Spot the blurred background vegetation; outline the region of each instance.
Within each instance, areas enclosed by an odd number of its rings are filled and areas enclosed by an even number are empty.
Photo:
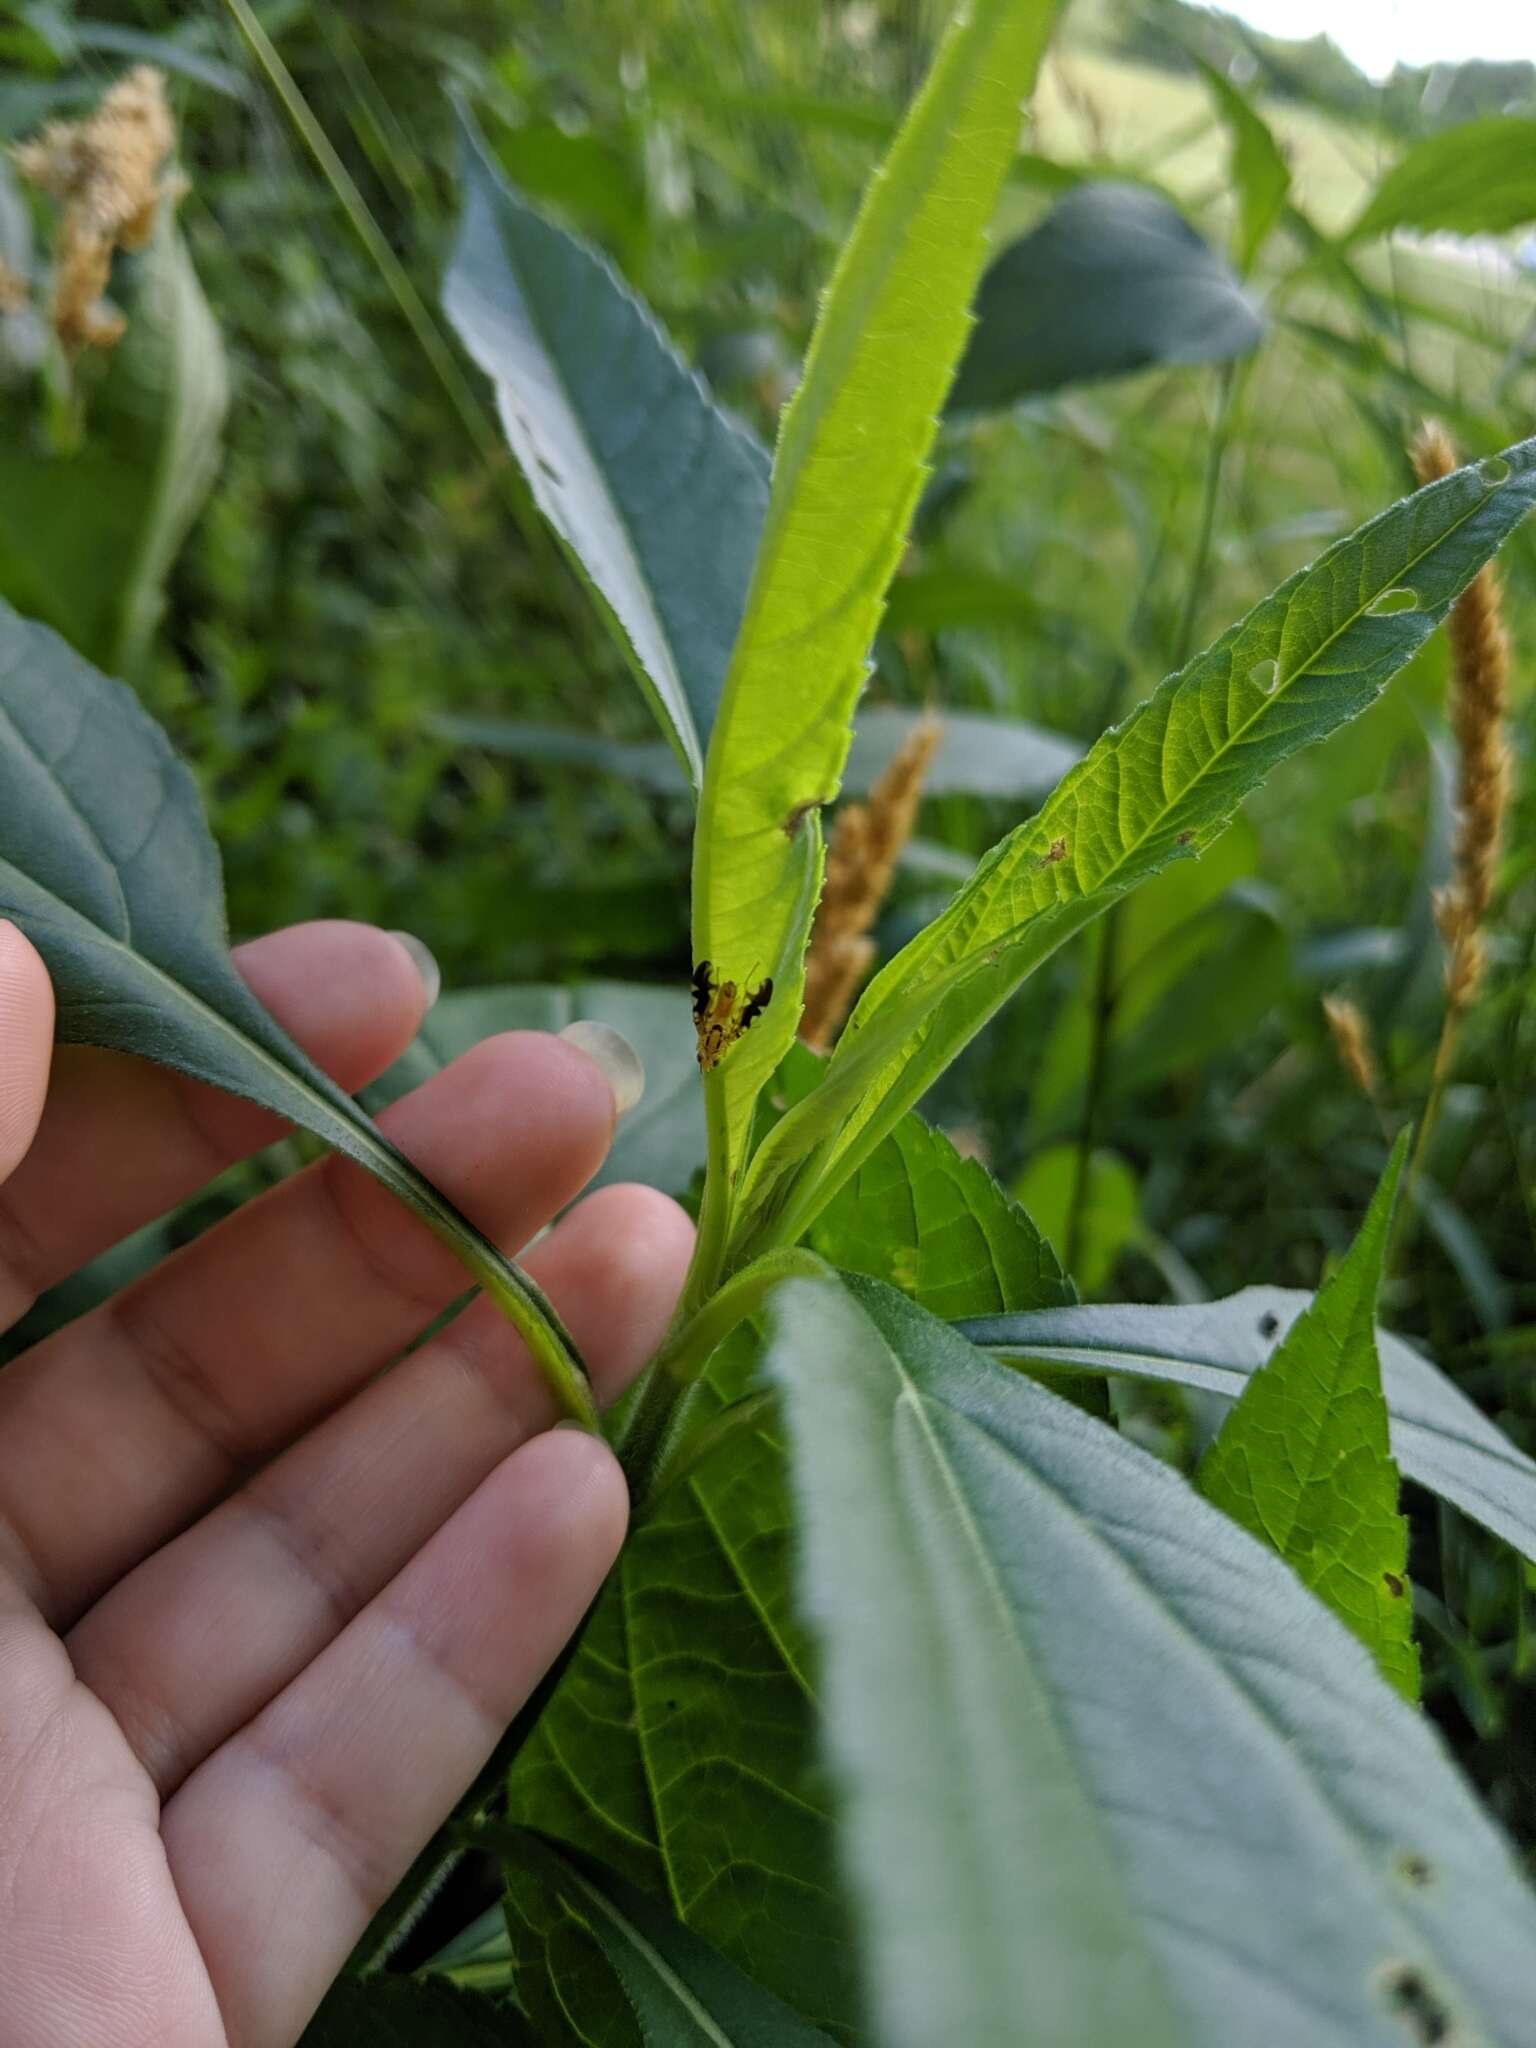
[[[0,141],[87,110],[136,61],[166,71],[189,185],[178,212],[190,269],[165,237],[113,275],[129,328],[119,348],[62,368],[33,306],[0,315],[0,593],[129,678],[203,781],[239,936],[310,916],[356,915],[420,934],[455,987],[591,977],[686,983],[688,808],[659,767],[647,712],[573,572],[536,522],[483,385],[436,309],[457,203],[450,87],[469,97],[509,178],[558,220],[600,244],[733,409],[769,439],[862,183],[923,68],[939,8],[920,0],[432,0],[267,0],[255,10],[282,67],[264,69],[223,4],[11,2],[0,15]],[[1409,442],[1431,414],[1477,459],[1536,425],[1536,150],[1408,234],[1347,234],[1399,158],[1474,121],[1536,135],[1536,65],[1457,64],[1367,81],[1329,43],[1281,44],[1176,0],[1099,0],[1069,13],[997,231],[1001,248],[1090,178],[1128,182],[1170,200],[1221,258],[1217,295],[1262,320],[1262,339],[1230,364],[1167,359],[1107,381],[1072,381],[951,418],[873,679],[871,701],[996,719],[926,803],[882,936],[904,937],[1079,747],[1299,563],[1412,486]],[[1281,774],[1226,839],[1039,975],[928,1107],[1019,1190],[1098,1297],[1201,1300],[1257,1279],[1310,1287],[1358,1224],[1395,1125],[1424,1104],[1444,1001],[1432,896],[1448,874],[1452,777],[1443,635],[1363,721]],[[1518,787],[1491,936],[1493,970],[1468,1024],[1430,1156],[1423,1218],[1386,1308],[1528,1450],[1536,1447],[1536,773],[1531,772],[1536,536],[1521,534],[1502,562],[1513,642]],[[1528,1571],[1491,1539],[1419,1504],[1416,1571],[1433,1706],[1500,1813],[1536,1843],[1536,1726]],[[45,264],[50,209],[10,171],[0,174],[0,256],[24,278]],[[1374,1094],[1344,1070],[1322,998],[1358,1004],[1375,1050]],[[1129,1422],[1175,1456],[1191,1423],[1183,1406],[1147,1401]],[[1078,346],[1091,358],[1114,319],[1145,335],[1147,307],[1110,308]],[[1281,163],[1266,222],[1249,151]],[[342,182],[318,164],[293,111],[336,151]]]

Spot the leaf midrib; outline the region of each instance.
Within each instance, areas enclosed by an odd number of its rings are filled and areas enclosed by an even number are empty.
[[[580,1872],[565,1864],[571,1881],[622,1941],[628,1944],[661,1981],[713,2048],[738,2048],[730,2036],[723,2032],[713,2016],[649,1940]]]
[[[1214,767],[1286,698],[1296,683],[1311,675],[1326,652],[1368,612],[1370,606],[1463,528],[1487,503],[1486,493],[1395,572],[1391,580],[1382,584],[1327,636],[1273,693],[1263,697],[1248,719],[1228,732],[1227,736],[1172,797],[1151,814],[1137,838],[1123,846],[1115,862],[1091,888],[1079,889],[1076,901],[1085,905],[1100,897],[1158,829],[1207,777]],[[996,947],[1022,944],[1030,927],[1056,909],[1066,909],[1066,902],[1058,897],[1057,902],[1034,909],[1027,918],[987,944],[973,946],[949,964],[955,967]],[[933,976],[923,975],[896,987],[868,1013],[870,1019]],[[1053,799],[1048,799],[1033,824],[1042,839]],[[1156,692],[1118,732],[1122,735],[1156,703]],[[1280,638],[1295,601],[1295,595],[1286,604],[1278,624],[1276,639]],[[1316,572],[1325,557],[1302,572],[1305,577]],[[1119,749],[1108,749],[1102,759],[1116,758]],[[999,878],[999,889],[1008,888],[1011,878]],[[1093,763],[1091,754],[1082,764],[1085,770]],[[1021,859],[1028,850],[1022,845],[1018,849]],[[1198,656],[1194,669],[1206,658]]]
[[[1308,1773],[1302,1765],[1294,1741],[1265,1704],[1222,1657],[1212,1650],[1126,1553],[1102,1535],[1094,1521],[982,1420],[936,1396],[938,1405],[989,1440],[1024,1469],[1059,1508],[1085,1531],[1099,1554],[1133,1584],[1148,1609],[1193,1648],[1200,1663],[1214,1671],[1222,1686],[1242,1703],[1268,1741],[1268,1746],[1346,1847],[1349,1859],[1365,1873],[1367,1894],[1377,1899],[1391,1922],[1403,1931],[1406,1946],[1430,1951],[1446,1977],[1455,1983],[1463,2010],[1477,2009],[1444,1961],[1442,1945],[1425,1933],[1393,1900],[1355,1827],[1327,1792],[1321,1779]],[[1370,1653],[1351,1636],[1351,1645],[1367,1658]]]
[[[924,1394],[883,1332],[860,1308],[861,1315],[891,1367],[900,1388],[891,1421],[904,1405],[914,1417],[922,1439],[954,1511],[956,1521],[977,1561],[980,1577],[999,1623],[1000,1638],[1009,1645],[1050,1726],[1061,1755],[1077,1764],[1078,1752],[1061,1721],[1056,1696],[1029,1653],[1016,1612],[1003,1585],[968,1498],[932,1426]],[[1073,1772],[1086,1829],[1097,1839],[1104,1866],[1114,1875],[1122,1903],[1121,1921],[1134,1929],[1137,1924],[1114,1843],[1100,1823],[1098,1804],[1086,1795],[1085,1778],[1079,1766]],[[1179,2017],[1161,1962],[1149,1944],[1139,1943],[1151,1973],[1164,1986],[1168,2018]],[[949,1413],[966,1424],[972,1420],[945,1403]]]

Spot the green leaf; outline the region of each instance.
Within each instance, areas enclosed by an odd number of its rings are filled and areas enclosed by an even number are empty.
[[[89,657],[114,668],[131,668],[140,660],[161,614],[164,581],[215,479],[228,397],[228,372],[222,342],[182,240],[167,216],[144,253],[127,265],[132,278],[125,337],[87,393],[82,446],[65,453],[43,446],[34,418],[35,394],[30,383],[17,386],[0,405],[0,593],[20,607],[43,617]]]
[[[652,1897],[754,1979],[842,2040],[850,2038],[859,2010],[858,1987],[836,1865],[829,1796],[818,1764],[810,1649],[789,1594],[792,1521],[775,1418],[763,1411],[646,1504],[601,1597],[576,1657],[513,1768],[508,1787],[508,1819],[592,1853]],[[535,1872],[509,1869],[507,1902],[520,1999],[544,2038],[628,2048],[639,2041],[622,1994],[592,1937]],[[756,1343],[745,1334],[717,1355],[690,1411],[699,1427],[747,1393],[756,1364]]]
[[[887,1281],[935,1314],[950,1319],[1074,1301],[1075,1293],[1049,1244],[1019,1201],[1014,1201],[978,1161],[963,1157],[946,1137],[914,1115],[904,1119],[816,1221],[807,1242],[831,1265]]]
[[[299,2048],[522,2048],[535,2042],[520,2014],[511,2006],[445,1983],[377,1973],[364,1980],[343,1979],[334,1986],[302,2036]]]
[[[1345,1258],[1264,1366],[1253,1376],[1200,1465],[1199,1484],[1206,1497],[1278,1552],[1367,1645],[1390,1680],[1412,1701],[1418,1698],[1419,1670],[1407,1576],[1408,1527],[1398,1508],[1399,1476],[1389,1448],[1389,1423],[1375,1338],[1376,1300],[1410,1133],[1401,1134],[1359,1234]]]
[[[1339,542],[1289,580],[1100,739],[1036,815],[992,849],[946,910],[884,968],[864,992],[815,1093],[781,1121],[758,1150],[740,1200],[742,1222],[729,1263],[798,1237],[835,1189],[1037,965],[1114,901],[1179,857],[1197,856],[1276,766],[1364,711],[1443,619],[1456,596],[1536,501],[1535,438],[1424,488]]]
[[[137,519],[135,540],[124,574],[117,637],[107,665],[131,671],[142,657],[164,611],[164,582],[217,477],[222,451],[221,438],[229,400],[228,370],[221,337],[180,234],[167,217],[163,219],[141,263],[131,323],[112,367],[116,376],[138,380],[137,403],[157,421],[157,443],[148,472],[148,494]]]
[[[976,713],[945,711],[939,745],[924,777],[925,795],[957,793],[1002,797],[1036,797],[1045,794],[1081,754],[1081,748],[1060,734],[1028,722]],[[492,717],[439,713],[428,716],[429,729],[447,739],[519,760],[591,768],[621,777],[640,787],[668,796],[682,794],[688,785],[675,756],[665,745],[620,741],[593,734]],[[889,706],[862,708],[843,777],[843,790],[850,795],[863,795],[889,763],[923,714]],[[896,589],[916,579],[904,578]]]
[[[101,676],[52,633],[0,605],[0,913],[13,919],[39,949],[54,981],[58,1038],[145,1057],[253,1101],[314,1134],[375,1175],[434,1231],[513,1320],[569,1413],[595,1417],[585,1375],[566,1334],[538,1290],[389,1143],[360,1108],[296,1047],[246,987],[229,958],[220,867],[193,779],[128,689]]]
[[[695,850],[694,957],[742,989],[772,978],[775,998],[709,1078],[713,1166],[701,1227],[703,1272],[716,1261],[758,1094],[793,1040],[803,993],[803,954],[823,870],[818,809],[836,794],[848,749],[850,724],[887,589],[898,564],[924,478],[938,412],[959,355],[989,219],[1019,138],[1020,113],[1055,18],[1055,0],[977,0],[954,16],[923,89],[873,182],[835,269],[798,390],[783,419],[764,534],[707,761]]]
[[[1423,232],[1446,230],[1468,235],[1503,233],[1536,219],[1536,119],[1497,115],[1472,120],[1428,136],[1413,145],[1383,179],[1344,238],[1353,243],[1407,227]]]
[[[1077,1144],[1064,1144],[1036,1151],[1015,1183],[1015,1194],[1038,1222],[1061,1259],[1070,1257],[1074,1209],[1080,1209],[1074,1280],[1089,1297],[1098,1294],[1108,1283],[1123,1251],[1142,1234],[1138,1178],[1128,1163],[1117,1153],[1097,1148],[1088,1156],[1086,1185],[1080,1190],[1081,1150]]]
[[[1187,1306],[1101,1305],[985,1319],[963,1325],[970,1340],[1031,1366],[1071,1373],[1094,1371],[1188,1386],[1234,1402],[1313,1299],[1302,1291],[1257,1285],[1215,1302]],[[1441,1496],[1526,1555],[1536,1560],[1536,1467],[1433,1364],[1388,1331],[1376,1331],[1390,1430],[1391,1452],[1405,1477]]]
[[[638,983],[587,981],[553,985],[529,984],[447,992],[429,1012],[413,1045],[364,1097],[373,1112],[420,1085],[487,1037],[509,1030],[559,1031],[578,1018],[603,1022],[621,1031],[639,1053],[647,1075],[644,1098],[620,1123],[607,1157],[589,1187],[625,1181],[643,1182],[674,1194],[686,1190],[705,1157],[702,1102],[689,997],[681,990]]]
[[[950,397],[951,412],[1004,407],[1025,396],[1134,372],[1154,365],[1226,361],[1250,352],[1264,336],[1264,318],[1228,265],[1165,199],[1141,186],[1097,180],[1077,186],[1059,199],[1038,227],[1003,251],[986,272],[976,299],[977,322]]]
[[[464,212],[444,291],[444,306],[473,358],[494,379],[504,429],[539,506],[577,563],[634,661],[664,730],[696,787],[750,577],[766,504],[767,460],[756,442],[721,413],[642,304],[598,251],[539,216],[506,184],[467,117],[463,120]]]
[[[635,2014],[644,2048],[831,2048],[829,2037],[753,1981],[643,1893],[594,1860],[564,1846],[517,1834],[507,1844],[511,1855],[541,1871],[572,1918],[586,1927],[615,1973]]]
[[[1239,270],[1246,276],[1283,213],[1291,184],[1290,168],[1273,132],[1248,98],[1224,73],[1197,56],[1191,57],[1207,86],[1231,140],[1230,170],[1238,201],[1237,260]]]
[[[820,1641],[827,1747],[841,1786],[846,1855],[862,1911],[878,2035],[886,2048],[1049,2041],[1057,2048],[1135,2041],[1139,2048],[1394,2048],[1464,2039],[1515,2048],[1526,2039],[1536,1982],[1536,1901],[1429,1725],[1383,1684],[1363,1649],[1267,1550],[1197,1497],[1176,1472],[1029,1382],[1009,1375],[903,1299],[866,1281],[790,1281],[776,1295],[770,1365],[785,1392],[801,1532],[801,1594]]]

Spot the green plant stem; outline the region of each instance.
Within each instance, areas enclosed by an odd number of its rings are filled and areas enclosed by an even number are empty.
[[[679,1402],[718,1346],[740,1323],[756,1313],[774,1287],[789,1276],[823,1276],[828,1268],[815,1254],[797,1247],[771,1253],[742,1271],[712,1296],[698,1312],[681,1321],[653,1359],[617,1446],[630,1486],[633,1507],[638,1510],[655,1487],[669,1448],[669,1426]]]
[[[1064,1252],[1068,1272],[1075,1272],[1081,1255],[1093,1151],[1109,1064],[1109,1053],[1118,1002],[1117,980],[1123,912],[1118,904],[1107,910],[1097,953],[1090,1009],[1090,1046]],[[1219,371],[1217,401],[1206,449],[1197,540],[1180,615],[1172,662],[1174,672],[1184,667],[1193,652],[1200,605],[1208,574],[1236,381],[1236,366],[1228,363]]]

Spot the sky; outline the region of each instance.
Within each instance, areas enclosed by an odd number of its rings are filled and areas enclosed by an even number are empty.
[[[1226,7],[1264,32],[1296,40],[1326,32],[1362,70],[1374,77],[1384,77],[1397,61],[1413,65],[1476,57],[1493,59],[1536,58],[1536,9],[1529,0],[1222,0]]]

